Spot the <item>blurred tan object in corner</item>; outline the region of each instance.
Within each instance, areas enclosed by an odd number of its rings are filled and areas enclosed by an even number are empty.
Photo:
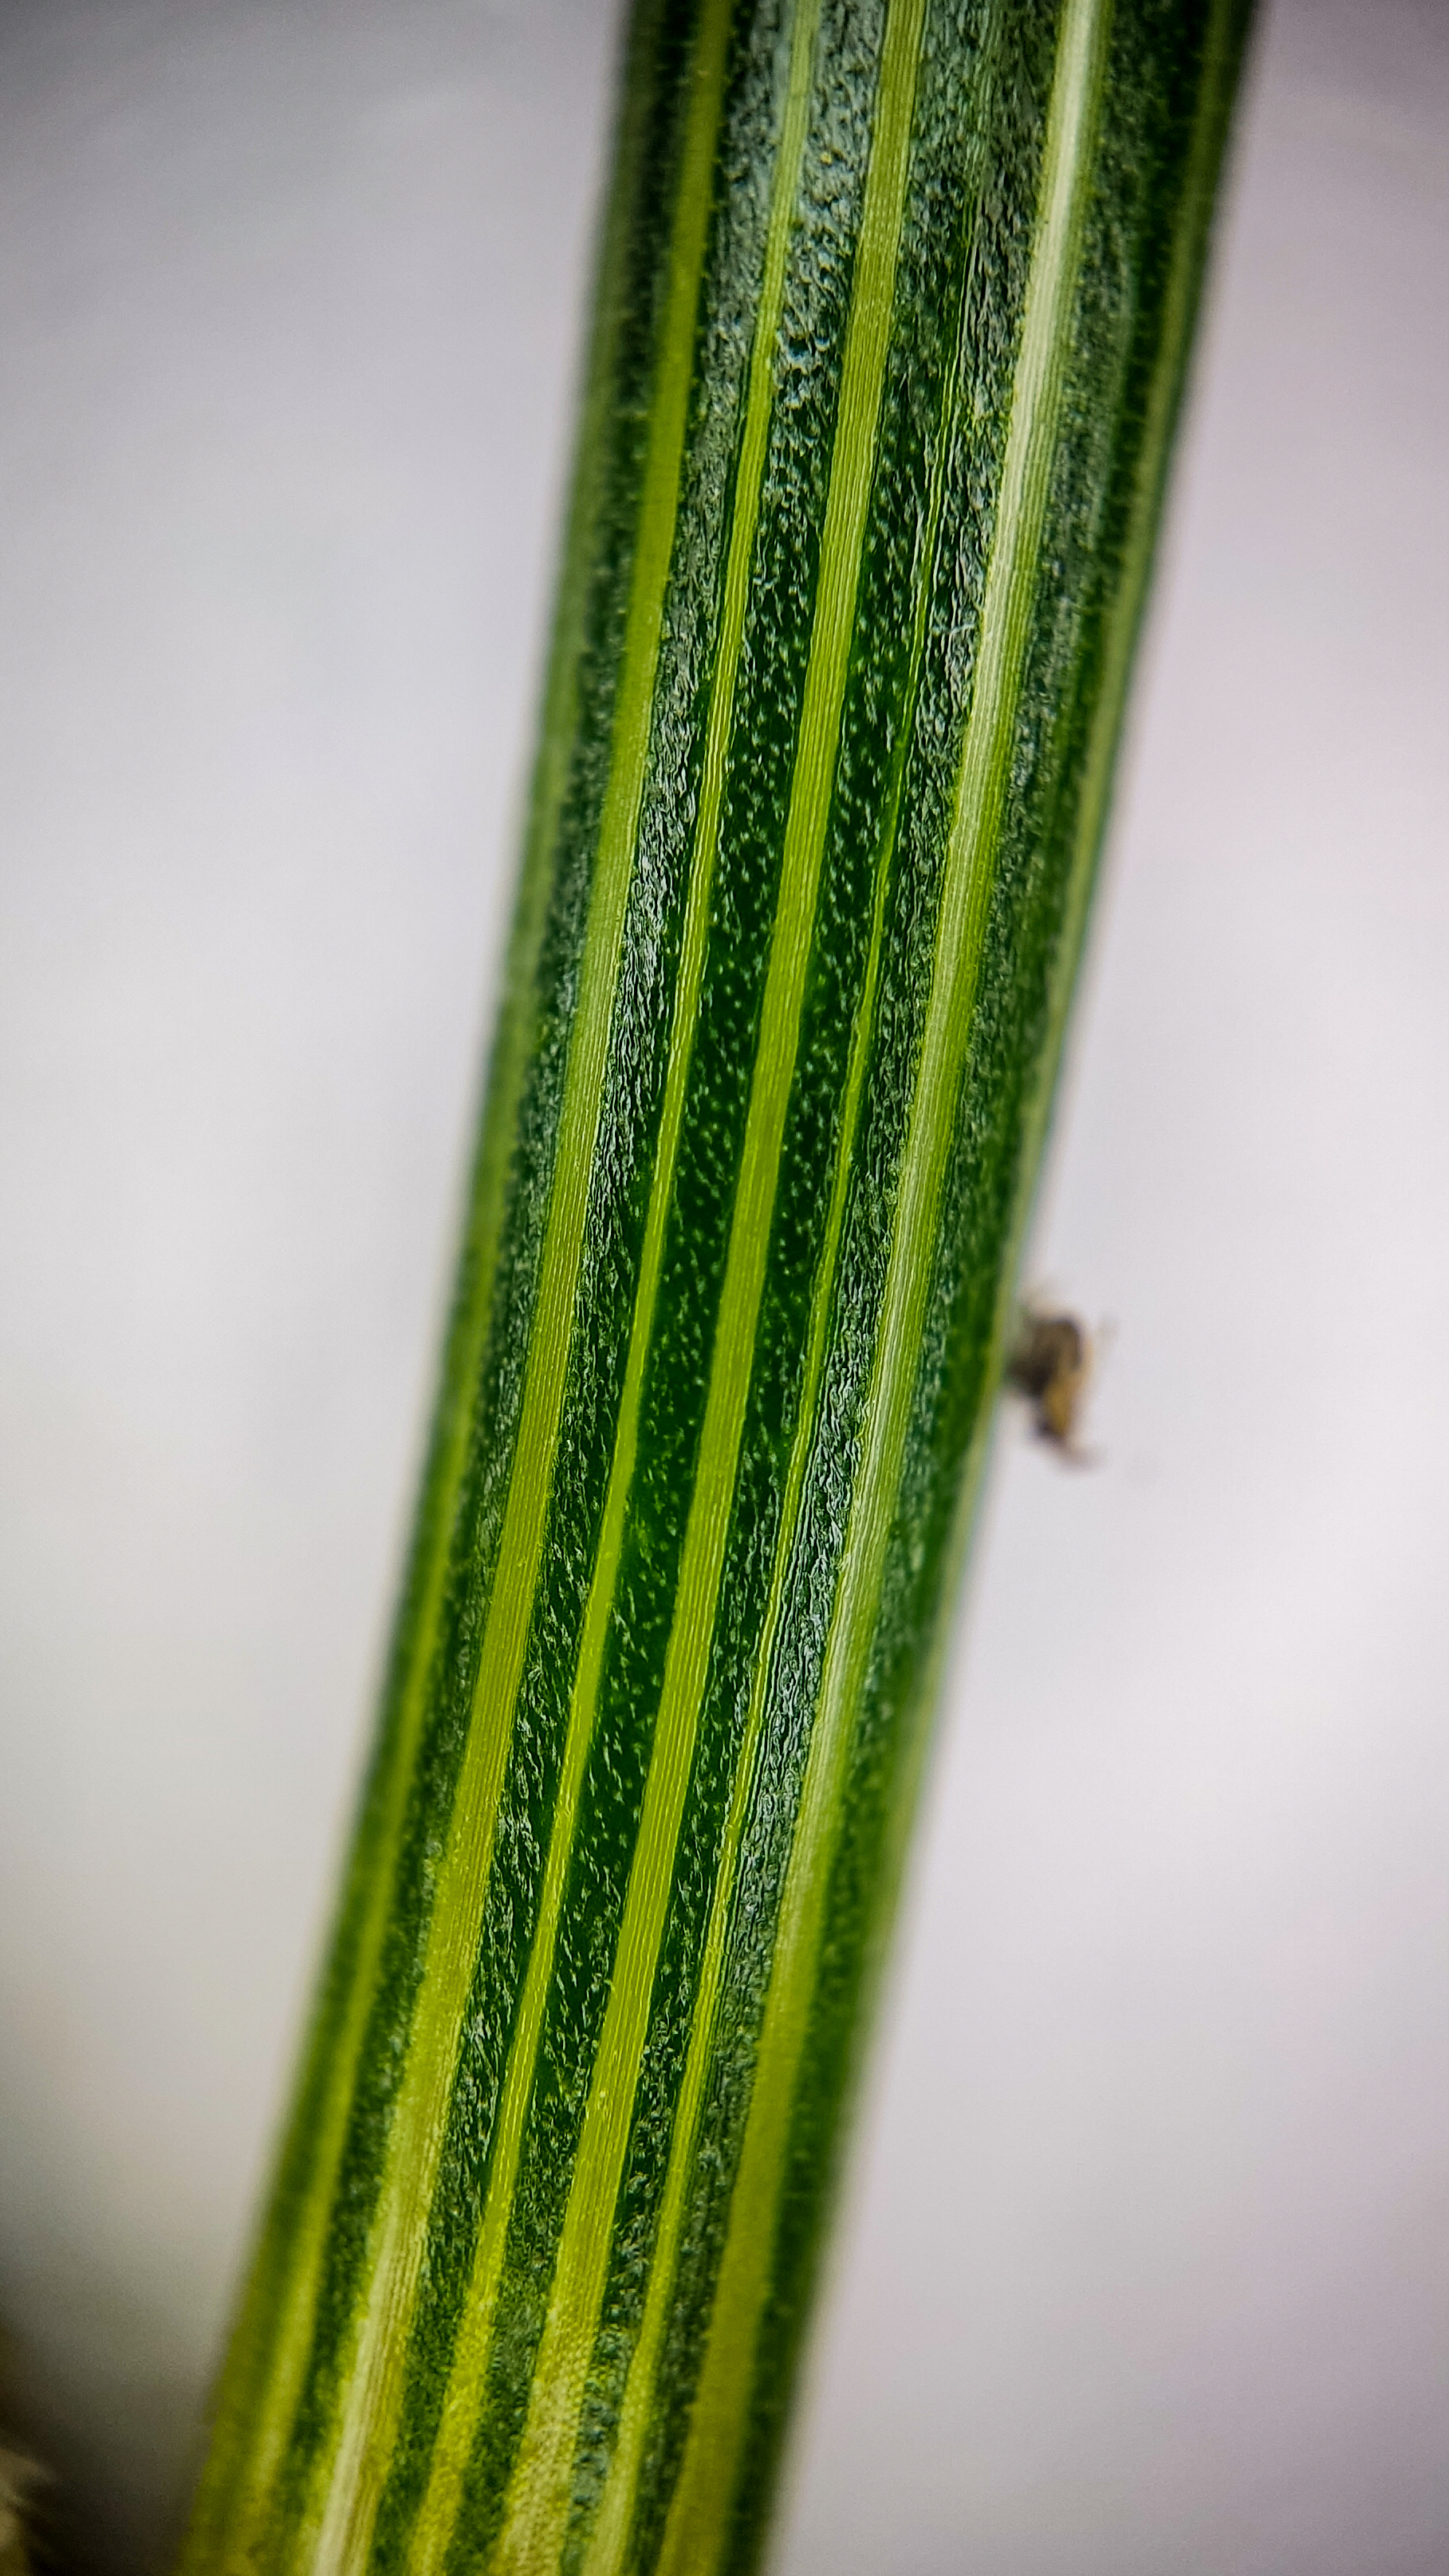
[[[32,2576],[32,2563],[26,2541],[27,2499],[42,2474],[31,2460],[0,2443],[0,2576]]]

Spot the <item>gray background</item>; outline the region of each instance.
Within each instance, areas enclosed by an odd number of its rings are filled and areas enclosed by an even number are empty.
[[[420,1437],[525,760],[613,38],[599,0],[5,0],[0,6],[0,2308],[33,2434],[62,2470],[96,2571],[157,2565],[194,2454],[196,2422],[311,1965],[375,1676]],[[1006,1425],[803,2430],[778,2566],[782,2576],[1440,2576],[1449,2563],[1449,11],[1439,0],[1279,0],[1266,10],[1033,1273],[1114,1329],[1091,1421],[1092,1474],[1059,1471]]]

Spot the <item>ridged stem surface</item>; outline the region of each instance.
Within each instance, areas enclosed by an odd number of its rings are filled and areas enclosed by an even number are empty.
[[[223,2381],[184,2576],[737,2576],[757,2559],[873,1970],[894,1886],[979,1467],[1100,835],[1243,32],[1244,0],[637,0],[628,48],[580,443],[524,869],[434,1437],[375,1755],[309,2050]]]

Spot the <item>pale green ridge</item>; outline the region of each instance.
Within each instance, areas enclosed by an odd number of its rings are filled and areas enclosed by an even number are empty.
[[[735,1880],[808,1465],[814,1439],[857,1129],[872,1046],[891,864],[896,844],[910,730],[903,725],[877,861],[867,962],[857,1006],[826,1225],[812,1295],[806,1359],[764,1617],[717,1873],[640,2327],[630,2365],[609,2470],[584,2561],[583,2576],[623,2576],[646,2441],[652,2422],[659,2354],[668,2319],[698,2141],[698,2126],[712,2056]],[[913,707],[923,653],[943,496],[950,419],[960,387],[960,345],[948,380],[929,492],[905,709]]]
[[[1109,0],[1067,0],[1059,42],[1007,446],[937,932],[922,1057],[908,1130],[867,1408],[865,1448],[855,1490],[776,1943],[753,2089],[704,2362],[656,2576],[712,2576],[726,2548],[759,2322],[771,2272],[784,2157],[818,1961],[851,1730],[865,1682],[916,1381],[957,1099],[967,1054],[1001,812],[1005,798],[1058,419],[1066,325],[1070,314],[1103,71]]]
[[[491,1321],[515,1121],[532,1046],[537,971],[577,693],[586,534],[597,502],[609,386],[603,350],[616,328],[618,297],[614,281],[624,237],[616,201],[600,255],[598,301],[605,320],[594,347],[577,447],[561,593],[548,665],[540,744],[532,783],[522,881],[502,976],[500,1028],[489,1068],[481,1133],[470,1178],[461,1306],[451,1320],[442,1381],[436,1483],[429,1476],[429,1544],[414,1577],[421,1594],[405,1680],[389,1742],[369,1893],[320,2113],[302,2213],[292,2219],[284,2299],[267,2335],[268,2358],[260,2363],[243,2322],[232,2349],[264,2387],[222,2499],[208,2510],[205,2491],[183,2555],[181,2572],[208,2555],[219,2533],[231,2565],[250,2565],[272,2506],[274,2485],[305,2376],[336,2183],[391,1902],[394,1875],[436,1647],[458,1502],[472,1427],[472,1402]],[[217,2415],[224,2419],[229,2394],[224,2386]],[[264,2237],[258,2274],[269,2250]]]
[[[1201,82],[1163,311],[1159,359],[1150,385],[1140,453],[1141,462],[1102,661],[1100,682],[1082,775],[1065,905],[1050,991],[1048,1026],[1022,1168],[1034,1182],[1052,1101],[1112,787],[1114,764],[1136,641],[1145,603],[1175,417],[1182,391],[1183,363],[1198,293],[1204,241],[1215,195],[1218,160],[1233,72],[1230,30],[1238,13],[1233,0],[1216,0],[1204,42],[1204,57],[1218,69]],[[1003,1279],[1009,1296],[1031,1199],[1028,1194]]]
[[[613,2242],[613,2226],[714,1625],[757,1323],[829,808],[894,294],[924,0],[895,0],[888,20],[881,73],[879,121],[871,152],[854,277],[799,743],[784,841],[779,897],[698,1461],[642,1814],[594,2078],[587,2103],[528,2413],[493,2567],[497,2576],[529,2576],[554,2563],[568,2523],[578,2427]]]
[[[1203,50],[1216,72],[1200,88],[1163,312],[1159,357],[1145,407],[1140,466],[1104,648],[1099,687],[1084,764],[1062,920],[1051,969],[1046,1036],[1019,1160],[1022,1178],[999,1278],[982,1404],[963,1471],[962,1487],[943,1564],[941,1597],[956,1598],[994,1425],[991,1397],[999,1386],[1017,1311],[1017,1277],[1035,1196],[1108,807],[1122,714],[1146,594],[1207,229],[1215,196],[1218,154],[1235,72],[1229,31],[1238,12],[1232,0],[1217,0]],[[928,1747],[919,1729],[911,1766],[898,1795],[895,1819],[878,1875],[877,1920],[888,1919],[914,1802],[913,1782]],[[921,1686],[921,1700],[929,1706],[952,1635],[949,1623],[941,1622]]]
[[[1084,760],[1064,906],[1049,984],[1047,1029],[1020,1159],[1022,1177],[998,1288],[986,1388],[998,1387],[1017,1306],[1016,1281],[1035,1196],[1112,788],[1119,735],[1137,637],[1147,595],[1174,420],[1182,390],[1183,361],[1199,286],[1204,240],[1215,196],[1221,130],[1232,85],[1230,30],[1237,12],[1233,0],[1216,0],[1204,46],[1205,57],[1220,68],[1200,89],[1163,312],[1159,358],[1148,393],[1139,469],[1103,653],[1100,682]],[[953,1598],[968,1545],[971,1517],[993,1425],[990,1404],[982,1409],[963,1478],[963,1490],[943,1574],[943,1598]],[[944,1629],[937,1639],[932,1666],[938,1665],[949,1640]],[[881,1872],[888,1885],[899,1865],[899,1856]],[[903,1815],[912,1804],[908,1790],[901,1803]]]
[[[369,2285],[340,2418],[314,2466],[311,2507],[293,2561],[320,2576],[352,2576],[364,2566],[396,2429],[406,2349],[466,2004],[477,1955],[497,1816],[547,1514],[618,966],[648,750],[654,681],[682,463],[697,302],[707,231],[729,22],[728,0],[709,0],[698,42],[613,737],[575,1020],[571,1036],[535,1319],[495,1580],[486,1618],[469,1728],[432,1907],[427,1949],[372,2236]]]
[[[456,1515],[472,1427],[472,1403],[491,1322],[514,1124],[532,1046],[536,976],[546,914],[552,850],[567,772],[559,747],[570,733],[579,637],[579,531],[597,475],[598,385],[586,410],[566,580],[549,674],[522,883],[502,978],[501,1024],[490,1070],[481,1134],[470,1180],[464,1259],[464,1302],[453,1320],[443,1374],[445,1414],[426,1556],[421,1566],[417,1622],[390,1742],[367,1898],[324,2099],[314,2126],[315,2144],[302,2213],[294,2220],[283,2299],[270,2334],[264,2387],[220,2522],[230,2559],[242,2563],[265,2522],[307,2366],[336,2184],[391,1904],[394,1876],[437,1643]],[[248,2355],[244,2326],[235,2348]]]
[[[704,755],[663,1106],[615,1445],[571,1702],[564,1755],[529,1967],[506,2072],[483,2216],[424,2498],[408,2559],[409,2576],[439,2576],[454,2529],[486,2375],[496,2299],[584,1775],[596,1719],[600,1681],[637,1446],[638,1418],[672,1195],[678,1144],[702,982],[724,775],[772,404],[774,348],[782,307],[789,232],[804,148],[819,0],[805,0],[792,28],[784,115],[767,232],[760,310],[752,351]]]
[[[499,1131],[490,1120],[479,1161],[480,1224],[471,1248],[476,1269],[468,1307],[459,1324],[458,1395],[448,1431],[430,1553],[425,1569],[417,1639],[398,1713],[379,1832],[380,1845],[338,2035],[333,2073],[316,2127],[316,2150],[304,2213],[295,2238],[261,2407],[255,2420],[240,2488],[246,2502],[229,2516],[228,2551],[237,2560],[264,2525],[306,2372],[335,2190],[390,1911],[394,1876],[437,1641],[457,1501],[466,1461],[472,1415],[465,1395],[476,1384],[492,1309],[506,1167],[495,1146],[494,1170],[488,1170],[488,1147]],[[510,974],[518,979],[499,1054],[495,1090],[515,1108],[528,1055],[528,1010],[543,924],[546,870],[540,863],[537,886],[527,887]]]

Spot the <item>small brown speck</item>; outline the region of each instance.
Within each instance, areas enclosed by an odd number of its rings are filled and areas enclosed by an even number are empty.
[[[1026,1308],[1021,1315],[1017,1335],[1006,1364],[1005,1382],[1030,1403],[1035,1434],[1075,1463],[1086,1463],[1077,1438],[1078,1422],[1093,1362],[1092,1341],[1079,1321],[1069,1314],[1042,1314]]]

